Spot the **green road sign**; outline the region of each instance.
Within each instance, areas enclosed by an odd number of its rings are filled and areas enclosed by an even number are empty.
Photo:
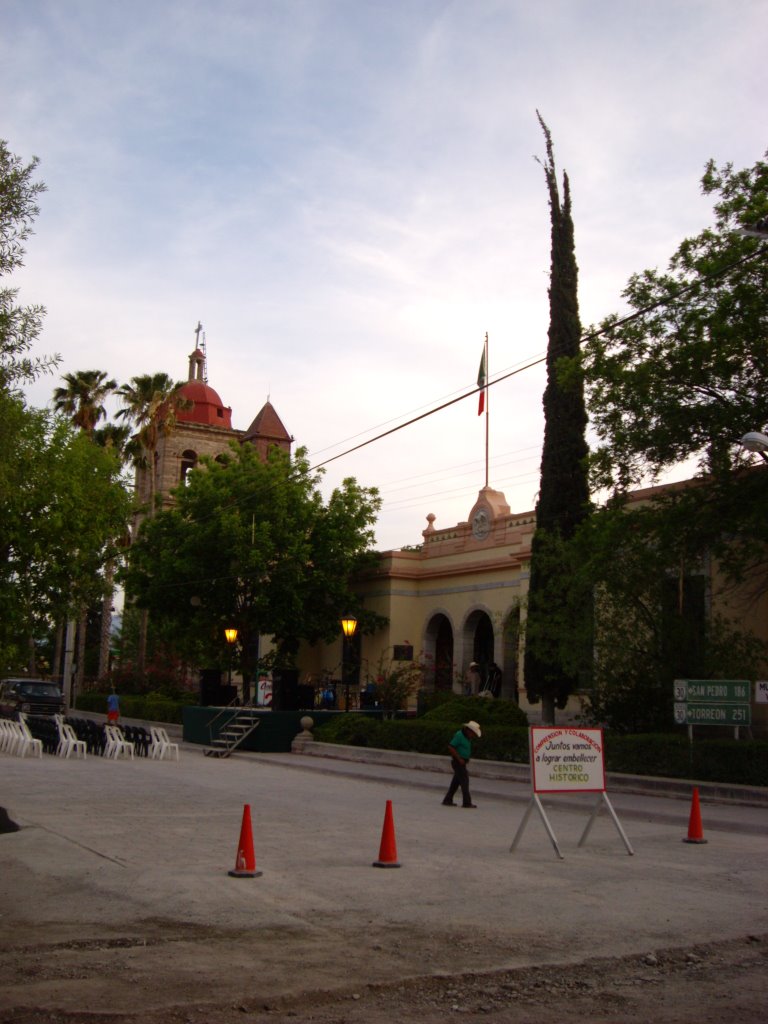
[[[696,725],[751,726],[751,708],[749,704],[729,703],[674,703],[674,719],[676,724],[687,725]]]
[[[744,680],[691,680],[679,679],[674,681],[674,701],[682,703],[701,703],[709,705],[717,703],[732,704],[750,704],[751,696],[751,682]]]

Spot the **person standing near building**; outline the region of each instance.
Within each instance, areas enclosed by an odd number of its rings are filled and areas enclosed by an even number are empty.
[[[465,678],[465,696],[476,696],[480,692],[482,681],[478,662],[472,661],[467,670]]]
[[[499,698],[501,694],[502,671],[495,662],[492,662],[488,670],[488,674],[484,688],[484,692],[489,693],[495,698]]]
[[[462,808],[474,808],[478,806],[472,802],[469,786],[469,776],[467,766],[471,758],[472,750],[472,740],[481,738],[481,730],[478,723],[471,720],[463,725],[453,736],[448,746],[451,757],[451,764],[453,776],[447,792],[442,802],[446,806],[455,806],[453,798],[457,790],[461,787],[462,795]]]
[[[119,721],[119,698],[113,687],[112,691],[107,697],[107,719],[110,724],[117,725]]]

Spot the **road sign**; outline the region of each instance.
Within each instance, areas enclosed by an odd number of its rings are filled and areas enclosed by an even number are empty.
[[[735,704],[745,704],[749,705],[751,696],[751,681],[739,680],[691,680],[679,679],[674,681],[674,698],[676,702],[712,704],[716,703]]]
[[[751,708],[749,704],[733,703],[676,703],[674,705],[674,719],[676,724],[687,725],[696,725],[751,726]]]

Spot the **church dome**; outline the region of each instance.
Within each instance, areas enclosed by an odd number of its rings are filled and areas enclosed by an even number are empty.
[[[205,354],[200,348],[196,348],[189,357],[189,376],[187,382],[179,389],[181,394],[194,403],[192,407],[178,412],[177,417],[178,422],[222,427],[220,428],[232,430],[231,415],[231,407],[224,407],[220,395],[205,381]]]

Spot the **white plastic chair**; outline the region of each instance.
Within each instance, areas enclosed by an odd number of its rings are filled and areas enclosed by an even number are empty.
[[[59,735],[59,741],[56,752],[58,756],[68,758],[74,753],[76,757],[82,756],[84,760],[87,756],[87,742],[78,738],[72,726],[65,722],[61,716],[56,716]]]
[[[179,760],[179,746],[177,743],[170,741],[166,730],[162,727],[150,726],[150,739],[149,753],[151,758],[160,759],[169,758],[174,756],[177,761]]]
[[[119,728],[115,726],[105,725],[105,729],[106,743],[104,751],[104,756],[109,758],[116,759],[122,756],[129,757],[134,760],[134,744],[126,740]]]
[[[25,757],[27,753],[32,753],[42,759],[43,748],[42,741],[32,736],[28,726],[24,715],[20,713],[18,722],[19,728],[19,739],[16,748],[16,752],[18,756]]]
[[[10,754],[14,753],[19,734],[16,728],[16,723],[6,719],[0,719],[0,751]]]

